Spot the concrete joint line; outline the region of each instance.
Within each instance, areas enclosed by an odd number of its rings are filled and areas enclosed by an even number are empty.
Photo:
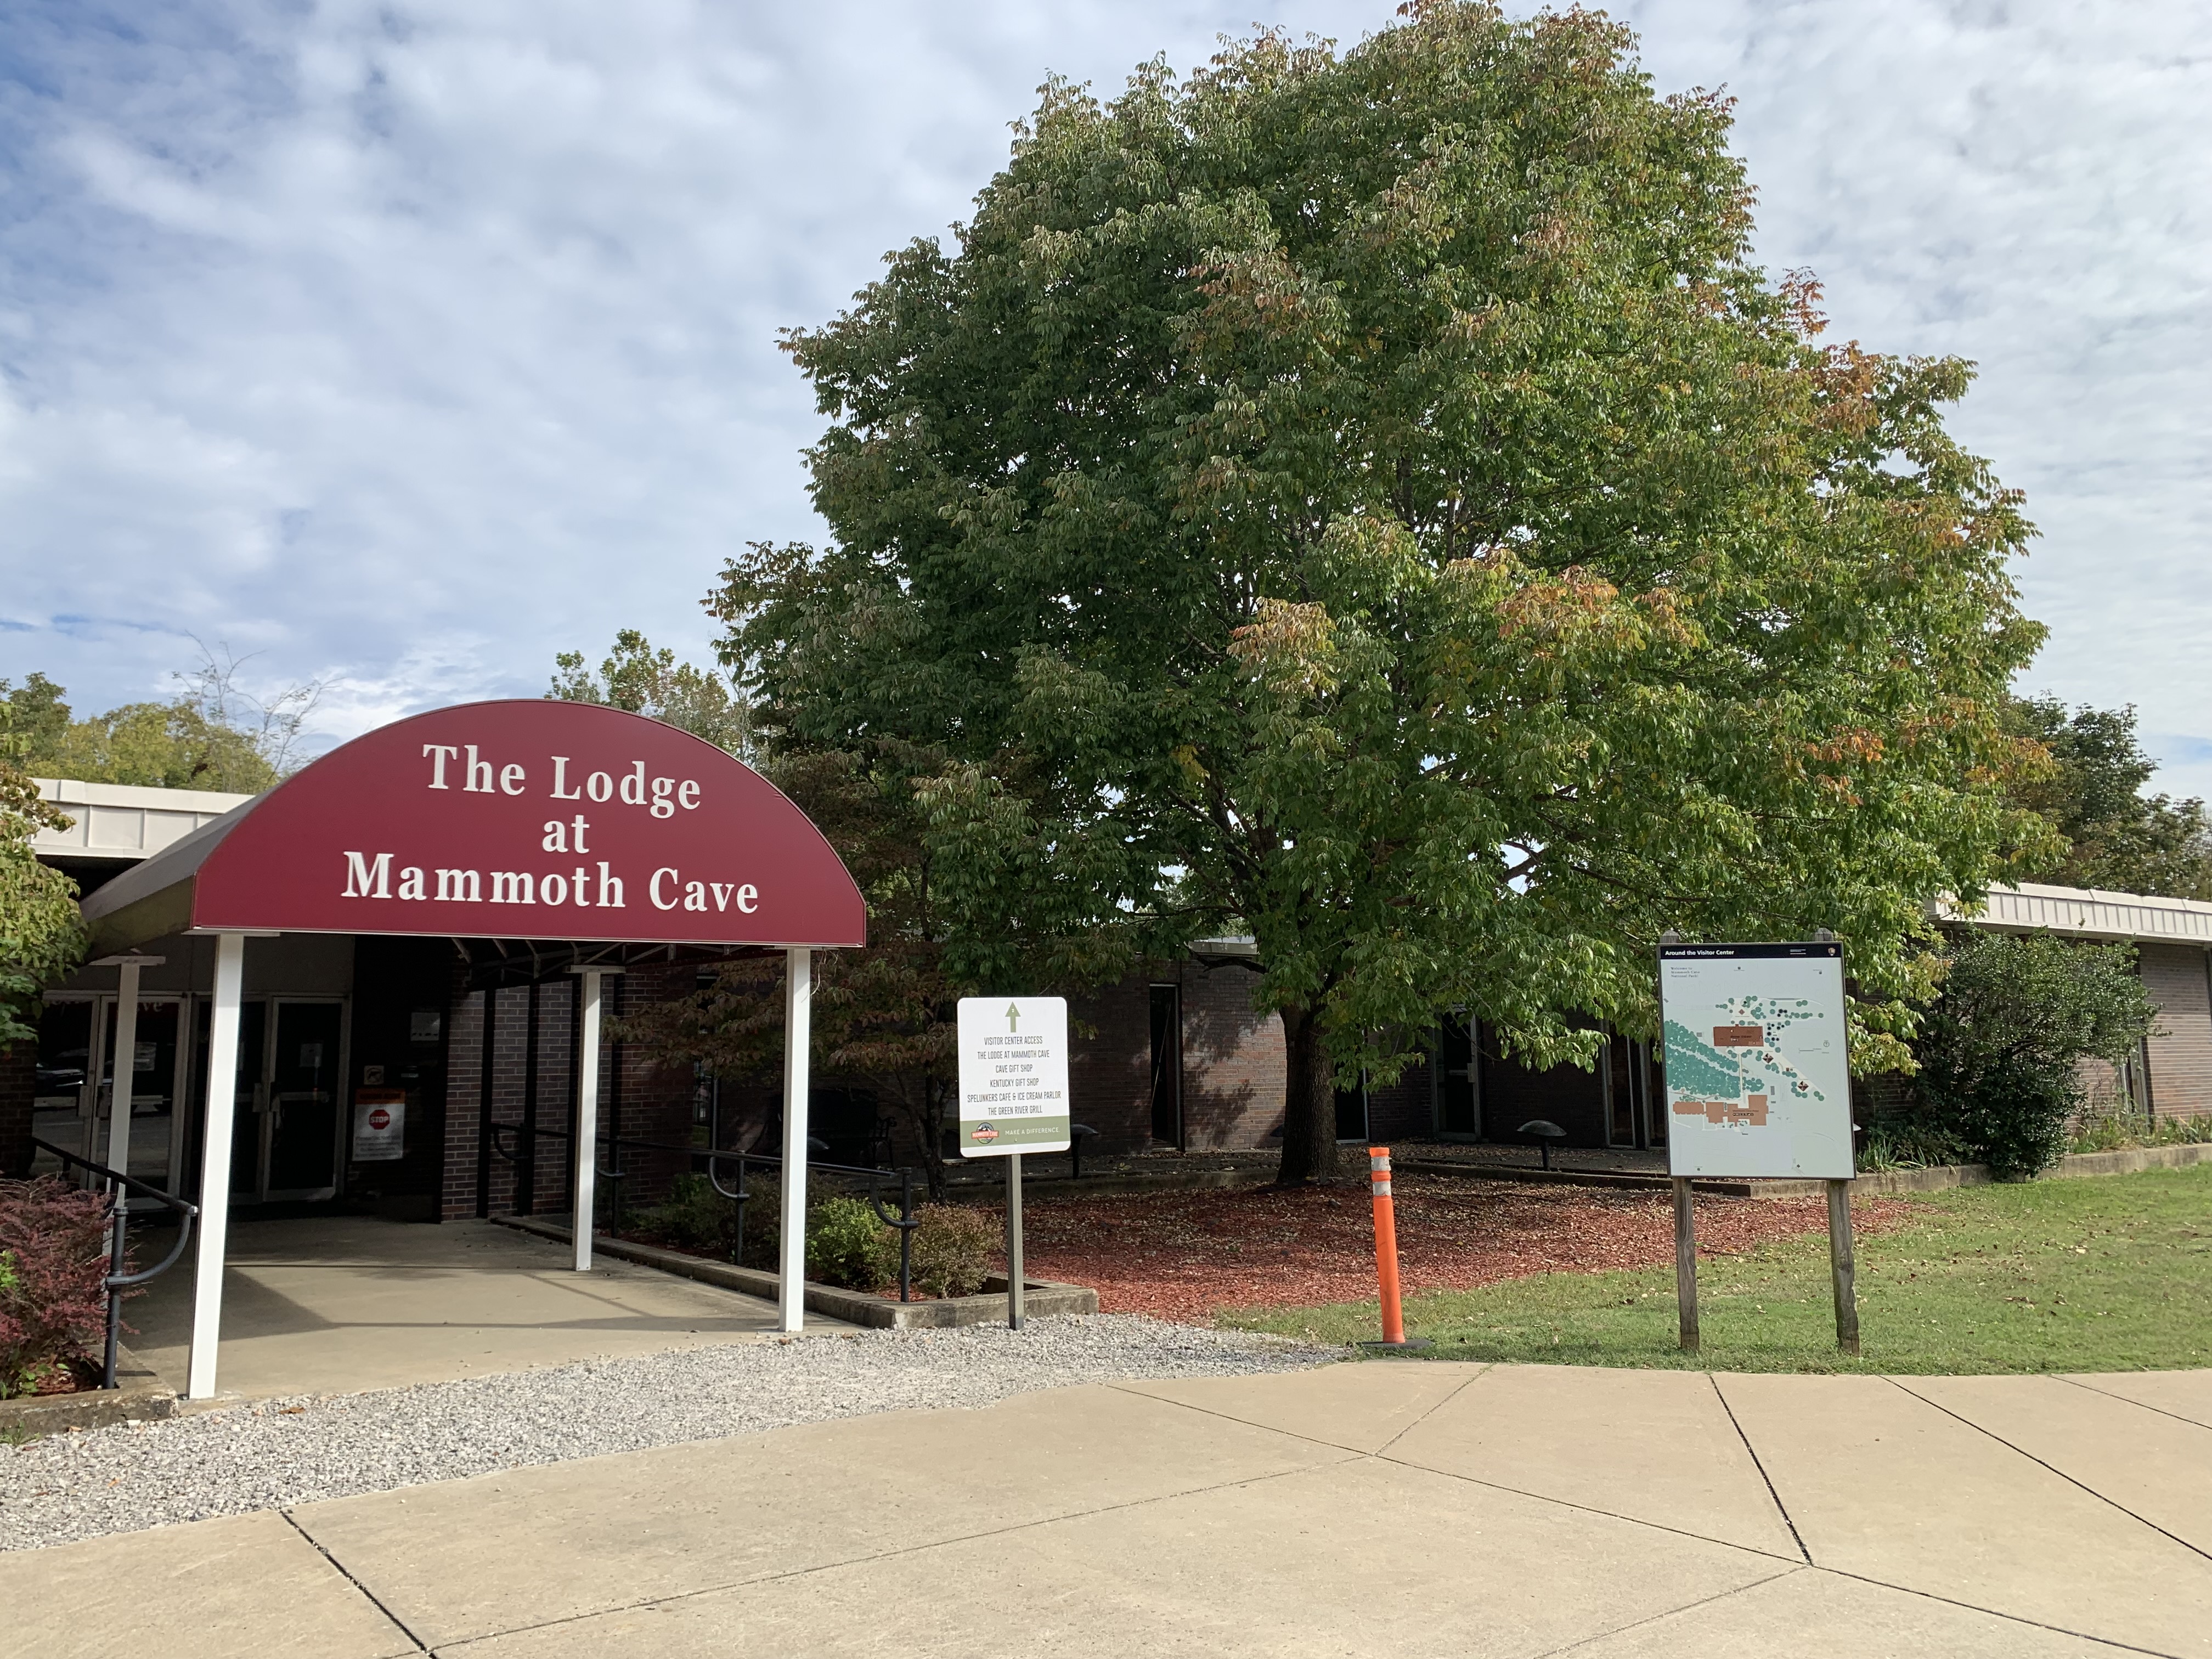
[[[1534,1501],[1702,1542],[1769,1560],[1781,1561],[1793,1568],[1809,1565],[1726,1539],[1715,1538],[1639,1516],[1628,1515],[1456,1472],[1437,1469],[1401,1458],[1377,1455],[1371,1460],[1527,1498]]]
[[[2057,1381],[2068,1383],[2106,1399],[2158,1414],[2193,1427],[2212,1432],[2212,1425],[2104,1389],[2075,1376],[2045,1373]]]
[[[1386,1456],[1405,1436],[1419,1427],[1438,1411],[1458,1399],[1463,1392],[1488,1374],[1495,1364],[1485,1364],[1474,1373],[1463,1380],[1462,1383],[1390,1439],[1378,1452],[1377,1456]]]
[[[303,1526],[289,1509],[279,1509],[277,1512],[289,1525],[320,1555],[410,1643],[418,1652],[428,1654],[431,1650],[395,1613]]]
[[[673,1605],[698,1597],[824,1572],[889,1561],[932,1550],[1123,1511],[1196,1495],[1253,1486],[1309,1472],[1309,1468],[1294,1468],[1170,1492],[969,1533],[954,1534],[886,1550],[738,1578],[660,1595],[649,1596],[533,1623],[522,1624],[461,1638],[436,1648],[435,1653],[458,1653],[470,1645],[524,1632],[553,1629],[609,1614]],[[1336,1461],[1342,1463],[1363,1460],[1355,1453]],[[416,1643],[426,1654],[433,1650]]]
[[[1720,1603],[1800,1572],[1820,1571],[1801,1564],[1788,1564],[1780,1570],[1758,1580],[1636,1620],[1619,1626],[1578,1638],[1565,1645],[1533,1656],[1531,1659],[1553,1659],[1553,1656],[1567,1654],[1614,1638],[1624,1633]]]
[[[2121,1652],[2149,1655],[2151,1659],[2186,1659],[2171,1650],[2146,1648],[2071,1627],[2060,1626],[1919,1588],[1834,1568],[1825,1568],[1815,1565],[1813,1571],[1903,1594],[2088,1642]]]
[[[1962,1416],[1894,1377],[1884,1378],[1908,1395],[2068,1482],[2100,1502],[2210,1561],[2212,1553],[2164,1528],[2102,1492],[2014,1443],[1984,1426]]]
[[[1102,1385],[1152,1404],[1184,1410],[1261,1431],[1278,1435],[1298,1443],[1348,1454],[1351,1460],[1370,1458],[1376,1455],[1337,1442],[1322,1439],[1270,1424],[1261,1424],[1218,1410],[1183,1401],[1166,1399],[1128,1386],[1124,1382],[1109,1381]]]
[[[1714,1373],[1708,1371],[1705,1375],[1719,1402],[1759,1473],[1779,1515],[1783,1520],[1806,1564],[1813,1565],[1808,1548],[1779,1496],[1778,1491],[1756,1449],[1733,1410]]]

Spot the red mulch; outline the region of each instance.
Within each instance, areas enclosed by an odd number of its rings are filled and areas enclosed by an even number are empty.
[[[1025,1276],[1095,1287],[1103,1310],[1202,1323],[1221,1310],[1364,1300],[1376,1295],[1371,1204],[1364,1186],[1312,1189],[1251,1188],[1032,1203],[1024,1216]],[[1650,1267],[1674,1260],[1670,1194],[1400,1175],[1394,1195],[1404,1291],[1464,1289],[1539,1273]],[[1699,1195],[1695,1205],[1700,1255],[1720,1255],[1826,1229],[1825,1199],[1735,1199]],[[1901,1224],[1913,1206],[1900,1199],[1858,1199],[1852,1204],[1855,1231],[1876,1232]]]

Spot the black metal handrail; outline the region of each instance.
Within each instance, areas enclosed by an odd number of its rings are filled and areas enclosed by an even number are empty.
[[[106,1295],[103,1389],[116,1389],[121,1291],[148,1282],[175,1265],[190,1243],[192,1222],[198,1213],[198,1207],[157,1188],[34,1136],[33,1145],[84,1170],[106,1183],[112,1215],[109,1272],[104,1280]],[[129,1207],[121,1199],[125,1190],[153,1198],[179,1216],[179,1240],[167,1256],[153,1267],[127,1275],[123,1271],[126,1258]]]
[[[867,1181],[866,1200],[881,1223],[897,1231],[900,1241],[900,1301],[911,1301],[913,1232],[920,1226],[914,1192],[915,1170],[909,1166],[895,1170],[830,1163],[808,1157],[806,1168]],[[594,1139],[599,1146],[666,1152],[708,1161],[708,1180],[716,1193],[734,1201],[737,1210],[732,1261],[738,1261],[743,1251],[744,1207],[750,1196],[744,1185],[747,1164],[781,1167],[787,1159],[781,1154],[690,1146],[600,1133]],[[520,1159],[521,1147],[508,1151],[498,1143],[500,1132],[570,1139],[568,1130],[517,1124],[494,1124],[493,1149],[497,1155],[513,1163]],[[895,1218],[885,1207],[879,1193],[883,1182],[895,1177],[899,1182],[899,1214]],[[722,1183],[715,1165],[733,1162],[737,1167],[735,1191]],[[598,1164],[593,1167],[599,1177],[617,1182],[628,1178],[628,1170]],[[810,1139],[810,1147],[827,1145]]]

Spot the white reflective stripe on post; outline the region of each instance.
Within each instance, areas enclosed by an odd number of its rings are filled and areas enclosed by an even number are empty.
[[[574,1163],[572,1224],[574,1271],[589,1272],[592,1262],[592,1224],[595,1198],[597,1104],[599,1095],[602,972],[586,968],[580,973],[578,1097],[573,1151]],[[487,1010],[493,992],[486,989]],[[489,1148],[480,1150],[480,1156],[489,1156]]]
[[[801,1330],[804,1320],[805,1258],[811,1057],[811,951],[805,947],[787,951],[787,1014],[778,1292],[779,1328],[788,1333]]]
[[[118,987],[114,1022],[110,1093],[110,1127],[105,1163],[120,1174],[129,1175],[131,1103],[135,1090],[136,1027],[141,963],[128,957],[118,965]],[[124,1194],[118,1191],[116,1200],[118,1213],[124,1206]]]
[[[223,933],[217,937],[209,1047],[198,1216],[196,1224],[193,1315],[185,1396],[195,1400],[211,1398],[216,1392],[232,1156],[245,938],[238,933]]]

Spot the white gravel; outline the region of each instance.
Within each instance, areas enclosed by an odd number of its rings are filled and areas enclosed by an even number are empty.
[[[0,1450],[0,1550],[29,1549],[122,1532],[530,1466],[887,1411],[981,1406],[1022,1392],[1090,1382],[1285,1371],[1329,1362],[1340,1354],[1262,1335],[1192,1328],[1121,1315],[1036,1319],[1020,1334],[994,1326],[939,1331],[875,1331],[713,1346],[370,1393],[267,1401],[198,1415],[64,1434]]]

